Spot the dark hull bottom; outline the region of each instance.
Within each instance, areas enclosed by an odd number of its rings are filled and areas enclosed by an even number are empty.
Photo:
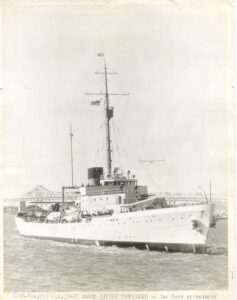
[[[201,245],[197,244],[196,245],[190,244],[181,244],[165,243],[167,244],[161,243],[154,243],[132,242],[128,242],[110,241],[90,240],[78,239],[58,238],[48,237],[28,236],[24,236],[23,234],[24,237],[29,238],[34,238],[46,240],[50,240],[64,242],[74,244],[90,245],[105,246],[129,247],[134,247],[138,249],[144,249],[154,251],[154,250],[158,251],[173,252],[183,252],[202,253],[206,253],[206,249],[205,245]]]

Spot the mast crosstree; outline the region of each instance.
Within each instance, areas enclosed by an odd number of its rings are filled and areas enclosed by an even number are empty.
[[[108,72],[105,57],[103,53],[100,53],[96,56],[101,57],[103,57],[104,61],[104,71],[102,72],[96,72],[96,74],[102,74],[104,77],[105,88],[105,92],[103,93],[86,93],[86,95],[98,95],[102,96],[102,94],[105,98],[105,109],[106,129],[106,141],[107,171],[107,175],[110,176],[112,175],[112,155],[111,142],[110,125],[110,121],[113,117],[113,107],[110,106],[110,100],[109,96],[127,96],[130,94],[126,93],[109,93],[108,86],[108,75],[117,75],[117,73],[115,72]]]

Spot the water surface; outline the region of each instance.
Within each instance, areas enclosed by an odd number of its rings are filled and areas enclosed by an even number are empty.
[[[227,289],[228,285],[227,267],[228,263],[227,248],[227,221],[223,220],[218,222],[215,229],[211,229],[208,240],[208,254],[176,253],[171,253],[142,250],[138,250],[134,248],[124,248],[74,245],[46,240],[41,240],[21,237],[15,227],[14,215],[4,215],[4,268],[5,280],[4,284],[5,290],[13,292],[38,292],[107,291],[151,291],[174,290],[200,290]]]

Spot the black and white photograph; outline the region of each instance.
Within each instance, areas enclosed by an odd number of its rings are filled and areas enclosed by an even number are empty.
[[[0,76],[1,126],[1,167],[0,182],[2,233],[2,295],[25,300],[24,294],[51,293],[74,293],[87,300],[142,299],[234,299],[235,217],[235,155],[234,2],[226,0],[94,1],[9,0],[1,2],[1,72]],[[103,298],[98,297],[102,292],[106,293]],[[114,298],[108,298],[114,292]]]

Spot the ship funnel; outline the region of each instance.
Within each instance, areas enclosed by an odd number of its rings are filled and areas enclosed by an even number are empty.
[[[103,174],[103,168],[101,167],[92,167],[94,168],[89,168],[88,171],[88,175],[89,185],[95,186],[96,185],[100,185],[100,179]]]

